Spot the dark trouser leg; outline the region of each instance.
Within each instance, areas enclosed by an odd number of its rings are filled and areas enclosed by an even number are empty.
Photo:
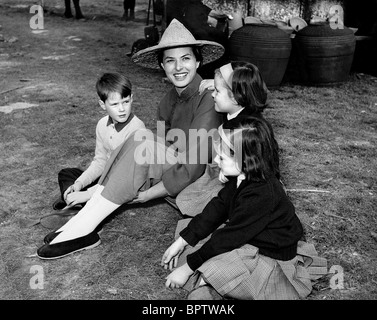
[[[135,16],[134,10],[135,8],[135,0],[124,0],[123,5],[124,9],[124,13],[123,18],[125,18],[127,20],[134,20]],[[129,13],[128,15],[128,11],[129,9]]]
[[[124,0],[123,3],[124,11],[123,18],[126,20],[128,20],[129,16],[128,15],[128,0]]]
[[[73,17],[71,10],[71,5],[70,1],[72,0],[65,0],[65,11],[64,15],[66,18],[70,18]]]
[[[82,14],[79,2],[79,0],[73,0],[74,6],[75,7],[76,19],[80,19],[84,18],[83,14]]]
[[[134,20],[135,18],[135,0],[129,0],[130,16],[130,20]]]
[[[64,200],[64,193],[68,188],[69,187],[74,184],[75,180],[84,172],[81,169],[77,168],[66,168],[61,170],[58,174],[58,181],[60,189],[61,195],[61,199]]]
[[[55,200],[52,206],[54,210],[60,210],[64,208],[67,204],[64,200],[64,193],[76,180],[82,173],[83,172],[81,169],[75,168],[67,168],[61,170],[58,175],[58,181],[60,190],[60,194],[59,198]],[[94,181],[94,182],[87,186],[82,189],[82,191],[84,191],[98,183],[99,178]],[[81,204],[84,206],[85,204],[86,203]]]
[[[75,181],[82,173],[83,172],[81,169],[75,168],[66,168],[61,170],[58,174],[58,182],[60,190],[60,194],[58,198],[53,202],[52,206],[54,210],[61,210],[67,205],[64,199],[64,193]]]
[[[72,185],[73,185],[76,180],[83,172],[81,169],[77,168],[66,168],[61,170],[58,174],[58,181],[60,189],[61,195],[61,200],[64,200],[64,192]],[[94,182],[87,186],[82,189],[82,191],[84,191],[93,186],[97,183],[99,179],[96,179]]]

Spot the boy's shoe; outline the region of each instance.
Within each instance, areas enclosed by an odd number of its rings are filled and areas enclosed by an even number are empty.
[[[67,205],[66,202],[59,197],[59,198],[55,200],[52,206],[54,210],[60,210],[64,209]],[[80,203],[75,205],[71,207],[69,208],[71,209],[81,209],[85,204]]]
[[[187,299],[188,300],[223,300],[223,297],[212,287],[208,285],[203,285],[193,290],[188,294]]]
[[[97,246],[102,242],[99,236],[95,230],[87,235],[74,239],[54,244],[46,244],[41,247],[37,250],[37,256],[42,259],[55,259],[64,257],[73,253],[78,252],[84,250],[93,248]]]
[[[55,200],[52,206],[54,210],[61,210],[67,206],[66,202],[64,200],[63,201],[59,195],[59,198]]]
[[[51,232],[44,237],[44,243],[47,244],[48,244],[58,236],[62,231],[58,232],[56,232],[57,228],[56,230]],[[99,225],[94,231],[98,233],[99,234],[101,234],[103,230],[102,225]]]

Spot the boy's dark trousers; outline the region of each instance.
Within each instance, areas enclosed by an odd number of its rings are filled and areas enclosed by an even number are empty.
[[[60,197],[54,202],[53,207],[55,210],[59,210],[65,208],[66,204],[64,200],[64,193],[70,186],[74,184],[76,180],[83,172],[84,171],[78,168],[66,168],[61,170],[58,174],[58,182],[60,190]],[[99,178],[96,179],[96,180],[89,185],[83,188],[81,191],[85,191],[89,188],[97,184],[99,180]]]

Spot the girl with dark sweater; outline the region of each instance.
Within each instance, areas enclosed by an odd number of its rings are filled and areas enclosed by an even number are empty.
[[[188,299],[294,299],[306,297],[311,291],[311,276],[306,268],[305,259],[312,255],[317,256],[314,247],[300,240],[303,236],[303,230],[292,203],[287,196],[279,180],[279,169],[278,146],[271,126],[265,119],[254,117],[245,117],[229,121],[219,128],[219,140],[216,147],[217,154],[215,161],[218,165],[221,173],[228,181],[218,195],[210,201],[201,214],[194,217],[179,233],[179,237],[163,254],[161,265],[173,271],[167,276],[166,286],[172,288],[183,287],[190,292]]]

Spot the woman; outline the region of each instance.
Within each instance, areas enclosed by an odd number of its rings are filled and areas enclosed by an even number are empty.
[[[215,70],[214,80],[207,79],[203,81],[200,86],[200,92],[204,92],[206,89],[213,90],[212,95],[214,99],[216,111],[225,114],[224,123],[232,119],[241,119],[246,116],[255,116],[261,118],[264,111],[268,104],[268,89],[257,67],[251,63],[240,61],[233,61]],[[176,198],[176,203],[182,214],[186,216],[195,216],[203,211],[204,208],[211,199],[216,196],[223,186],[222,179],[218,180],[219,174],[219,169],[217,165],[208,164],[205,173],[198,179],[183,190],[179,194]]]
[[[146,130],[139,130],[114,151],[107,164],[92,197],[78,214],[59,229],[45,236],[45,244],[36,252],[41,259],[56,259],[81,250],[92,248],[100,244],[101,240],[95,229],[102,221],[124,203],[145,202],[156,198],[169,196],[174,198],[178,193],[201,176],[204,172],[207,163],[211,163],[212,148],[205,139],[189,139],[181,140],[177,135],[181,134],[187,138],[192,130],[207,133],[221,125],[221,116],[214,110],[214,103],[210,92],[200,95],[199,88],[202,79],[197,73],[198,66],[218,59],[224,52],[224,48],[216,42],[195,39],[189,31],[178,21],[174,19],[165,31],[158,45],[137,52],[132,58],[136,64],[154,69],[162,67],[173,86],[160,103],[158,110],[158,118],[165,126],[164,134],[156,137]],[[198,156],[192,161],[193,154]]]

